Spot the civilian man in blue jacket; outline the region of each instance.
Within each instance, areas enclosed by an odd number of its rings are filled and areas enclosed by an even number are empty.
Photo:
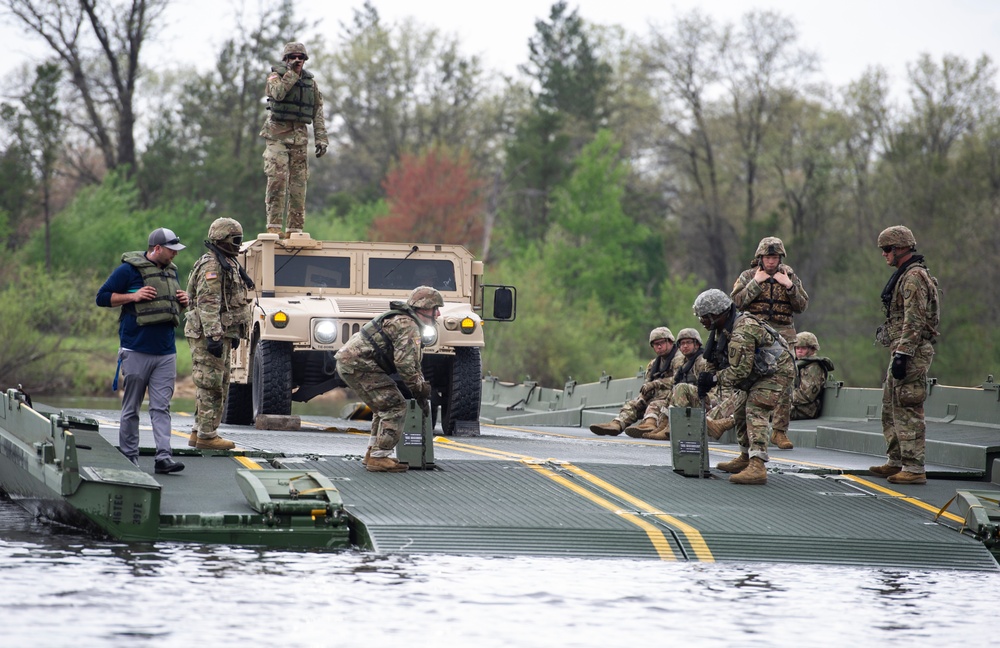
[[[121,265],[113,271],[97,293],[96,304],[102,307],[121,307],[119,322],[120,347],[118,357],[118,367],[125,383],[120,424],[119,450],[138,467],[139,439],[139,413],[147,390],[149,395],[149,411],[156,450],[154,468],[156,473],[166,474],[184,470],[184,464],[172,460],[170,404],[176,380],[175,328],[179,325],[181,312],[189,303],[188,295],[180,286],[174,259],[177,253],[185,248],[176,234],[167,228],[158,228],[149,235],[147,250],[123,253]],[[113,388],[117,391],[118,379],[117,372]]]

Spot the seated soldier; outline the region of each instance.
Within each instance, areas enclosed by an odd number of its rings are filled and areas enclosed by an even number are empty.
[[[819,417],[821,411],[823,388],[828,378],[829,372],[834,370],[834,365],[828,358],[816,356],[820,346],[815,335],[809,332],[804,331],[798,333],[795,340],[796,368],[797,372],[794,385],[791,415],[792,421]]]
[[[707,363],[702,356],[702,341],[699,332],[692,328],[685,328],[679,332],[676,342],[681,353],[676,356],[672,364],[674,389],[668,394],[649,403],[642,421],[627,428],[624,432],[631,437],[658,440],[669,440],[670,434],[668,411],[673,402],[679,386],[683,384],[696,385],[698,373],[708,370]]]
[[[608,423],[590,425],[591,432],[597,435],[617,436],[626,428],[644,415],[649,403],[670,393],[673,387],[673,360],[677,354],[672,332],[667,327],[657,327],[650,332],[649,343],[657,356],[648,364],[645,374],[645,378],[638,397],[625,402],[618,416]]]

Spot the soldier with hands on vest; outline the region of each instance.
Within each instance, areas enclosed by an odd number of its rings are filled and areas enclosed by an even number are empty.
[[[329,145],[325,121],[322,95],[311,72],[304,69],[304,62],[309,59],[304,43],[290,42],[284,46],[281,63],[272,66],[265,85],[268,115],[259,135],[267,140],[263,157],[267,182],[265,199],[268,233],[281,234],[287,209],[287,233],[302,232],[304,225],[306,189],[308,173],[308,125],[313,124],[316,158],[323,157]]]
[[[189,304],[189,294],[181,289],[173,259],[185,247],[172,230],[159,227],[149,235],[147,250],[124,253],[121,265],[114,270],[98,291],[95,302],[102,307],[120,307],[118,369],[123,378],[123,394],[119,436],[119,450],[138,467],[139,441],[139,414],[145,394],[149,396],[149,412],[156,450],[154,466],[155,473],[166,474],[182,471],[185,464],[173,460],[170,442],[171,430],[170,404],[176,381],[176,361],[175,328],[180,324],[180,314]],[[117,372],[113,386],[117,391],[118,379]]]
[[[806,310],[809,298],[800,280],[791,267],[783,263],[786,254],[783,242],[778,237],[764,237],[759,244],[750,268],[742,272],[736,281],[730,295],[737,308],[744,312],[751,313],[777,330],[790,348],[794,345],[796,333],[793,321],[795,315],[800,314]],[[793,389],[789,383],[789,388],[776,408],[771,425],[772,429],[771,443],[782,449],[792,449],[793,445],[787,438]]]
[[[927,394],[927,375],[934,356],[940,321],[938,285],[936,279],[930,276],[923,255],[916,254],[916,242],[912,231],[903,225],[888,227],[880,233],[877,243],[887,265],[897,268],[880,294],[886,319],[876,332],[876,341],[890,350],[890,362],[883,386],[882,411],[882,426],[887,445],[887,462],[883,465],[868,468],[873,474],[884,477],[893,484],[925,484],[925,427],[924,404]]]
[[[701,398],[718,385],[733,392],[735,400],[734,417],[741,454],[732,461],[718,464],[718,469],[731,473],[730,482],[737,484],[765,484],[769,421],[782,396],[794,379],[794,364],[787,344],[776,330],[751,313],[740,313],[730,298],[721,290],[711,289],[699,294],[693,305],[694,314],[711,334],[704,353],[713,370],[698,375],[698,393]],[[706,419],[707,434],[715,439],[720,438],[724,428]]]
[[[794,348],[796,356],[796,375],[792,400],[791,419],[796,420],[810,419],[818,417],[821,409],[823,388],[828,378],[829,372],[834,370],[834,365],[828,358],[817,356],[820,346],[817,337],[811,332],[804,331],[797,334]]]
[[[643,384],[637,397],[625,402],[617,416],[608,423],[594,424],[590,426],[590,431],[596,435],[609,436],[616,436],[631,427],[631,436],[641,437],[647,430],[639,431],[633,423],[643,420],[648,406],[651,402],[668,398],[673,388],[673,376],[676,369],[675,361],[680,362],[674,342],[674,336],[668,327],[657,327],[650,332],[649,343],[657,356],[647,365]]]
[[[205,246],[209,250],[197,260],[189,276],[188,289],[192,308],[187,312],[184,332],[191,349],[192,359],[192,377],[196,387],[196,402],[195,423],[187,445],[200,449],[225,450],[235,448],[235,443],[218,435],[230,381],[230,350],[237,347],[250,321],[248,290],[253,290],[253,283],[235,260],[242,243],[243,231],[241,224],[230,218],[218,218],[211,224]]]
[[[397,375],[423,410],[425,417],[429,417],[431,386],[422,373],[422,328],[433,325],[444,304],[440,291],[428,286],[418,286],[412,290],[406,302],[390,301],[390,310],[370,321],[336,353],[337,370],[342,379],[373,412],[371,432],[363,463],[369,472],[405,472],[409,466],[391,456],[401,438],[406,411],[406,400],[391,375]]]

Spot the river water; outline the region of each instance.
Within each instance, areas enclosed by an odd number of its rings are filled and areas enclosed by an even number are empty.
[[[646,647],[665,641],[690,641],[707,646],[915,646],[993,643],[999,630],[1000,574],[898,570],[770,564],[664,563],[655,561],[376,555],[362,552],[327,553],[171,543],[135,544],[101,541],[69,529],[37,521],[10,501],[0,501],[0,647],[274,646],[291,647],[474,646],[478,648],[551,646]]]

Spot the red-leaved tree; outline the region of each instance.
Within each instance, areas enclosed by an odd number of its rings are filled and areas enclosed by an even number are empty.
[[[419,155],[403,154],[400,160],[390,171],[383,182],[390,213],[373,223],[370,234],[373,240],[461,244],[475,250],[481,246],[484,229],[484,181],[474,175],[468,153],[464,151],[456,154],[445,147],[436,146]]]

